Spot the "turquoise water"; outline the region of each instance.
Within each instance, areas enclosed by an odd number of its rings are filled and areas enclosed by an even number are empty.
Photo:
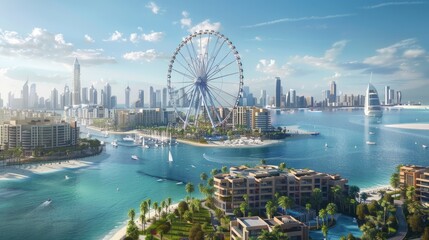
[[[351,233],[356,237],[361,237],[362,233],[355,222],[354,222],[352,217],[343,215],[339,215],[339,216],[336,220],[336,222],[335,226],[329,229],[328,232],[327,239],[330,240],[340,239],[341,236],[346,236],[350,233]],[[320,231],[312,231],[311,230],[310,235],[313,240],[323,240],[324,238],[323,233]]]
[[[102,154],[85,160],[95,162],[91,167],[33,176],[30,180],[8,181],[0,181],[0,239],[102,239],[113,229],[122,225],[126,219],[128,209],[133,207],[137,209],[141,200],[149,197],[154,201],[159,201],[171,196],[175,202],[187,196],[183,185],[176,185],[177,181],[199,183],[199,176],[202,171],[209,173],[210,169],[246,163],[257,164],[264,157],[271,165],[285,161],[289,167],[300,168],[309,168],[319,171],[331,173],[338,173],[349,179],[350,184],[357,185],[361,188],[384,184],[388,184],[390,175],[398,163],[428,165],[429,159],[429,150],[422,149],[421,144],[429,145],[429,131],[407,130],[385,128],[384,124],[400,123],[429,122],[429,111],[409,111],[385,112],[380,123],[365,121],[362,111],[348,112],[325,112],[319,113],[301,112],[273,115],[273,122],[276,126],[291,125],[300,125],[302,129],[321,132],[319,136],[291,138],[274,145],[260,148],[228,149],[202,148],[182,144],[172,147],[173,163],[168,164],[168,148],[148,149],[121,146],[115,149],[108,145]],[[140,161],[135,161],[129,157],[133,154],[139,155]],[[367,145],[365,141],[374,141],[377,145]],[[50,205],[43,204],[49,198],[53,199]],[[160,178],[167,178],[165,182],[156,182]],[[67,181],[65,175],[70,177]]]

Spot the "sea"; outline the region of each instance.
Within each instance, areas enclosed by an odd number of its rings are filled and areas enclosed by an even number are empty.
[[[123,136],[115,135],[105,138],[94,131],[91,135],[109,143],[117,137],[120,147],[114,148],[108,143],[101,155],[83,159],[93,163],[88,167],[77,169],[68,169],[52,173],[33,175],[29,179],[0,181],[0,239],[107,239],[126,222],[128,209],[135,208],[137,212],[141,201],[149,198],[153,201],[161,201],[170,196],[175,203],[186,197],[185,185],[178,185],[177,182],[191,182],[198,185],[201,172],[209,173],[213,168],[245,164],[255,165],[265,158],[267,164],[278,164],[284,161],[289,168],[307,168],[332,174],[336,173],[349,180],[349,185],[356,185],[362,189],[389,184],[390,176],[398,164],[429,165],[429,149],[422,148],[422,144],[429,145],[429,130],[409,130],[384,127],[388,124],[413,123],[429,123],[429,110],[399,110],[385,111],[381,119],[366,118],[361,110],[342,110],[317,112],[307,111],[281,112],[272,112],[272,122],[275,127],[284,126],[299,126],[300,130],[320,132],[318,136],[294,136],[265,147],[239,148],[222,148],[200,147],[182,144],[170,147],[174,162],[168,162],[169,147],[147,149],[120,142]],[[130,155],[137,155],[139,160],[132,160]],[[192,196],[201,196],[197,191]],[[367,144],[368,141],[376,144]]]

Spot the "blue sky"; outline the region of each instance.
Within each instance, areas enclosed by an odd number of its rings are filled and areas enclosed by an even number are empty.
[[[166,86],[166,78],[169,59],[181,40],[193,31],[200,29],[212,29],[220,31],[231,39],[241,56],[245,77],[244,82],[257,97],[261,88],[266,90],[271,97],[274,93],[275,83],[274,77],[279,76],[285,89],[295,88],[298,95],[311,95],[320,100],[322,90],[327,89],[329,81],[336,80],[338,91],[344,94],[356,93],[363,94],[372,72],[372,81],[381,93],[384,85],[390,85],[393,89],[402,91],[405,99],[429,102],[429,35],[426,30],[429,19],[429,1],[268,1],[228,1],[224,0],[210,1],[137,1],[133,0],[121,1],[29,1],[17,0],[0,2],[0,83],[5,83],[0,90],[3,100],[11,90],[18,97],[21,86],[28,77],[30,83],[36,83],[38,95],[47,97],[54,86],[61,92],[65,84],[72,86],[72,64],[75,56],[81,63],[81,79],[83,88],[94,84],[99,90],[108,81],[121,104],[124,98],[124,89],[129,84],[132,90],[132,99],[137,99],[137,89],[144,89],[146,93],[151,84],[158,89]]]

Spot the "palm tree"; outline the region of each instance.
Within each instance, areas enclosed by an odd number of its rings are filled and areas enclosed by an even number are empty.
[[[266,210],[267,217],[270,219],[273,215],[275,212],[275,206],[273,202],[272,201],[268,201],[265,206]]]
[[[228,170],[226,166],[224,166],[221,168],[221,172],[225,174],[228,173]]]
[[[155,201],[152,205],[153,208],[155,212],[155,220],[156,218],[156,212],[158,209],[158,202]]]
[[[350,203],[353,207],[353,213],[356,213],[356,200],[352,198],[351,200],[350,198]]]
[[[271,232],[267,230],[262,230],[261,234],[259,235],[257,239],[260,240],[288,240],[289,238],[286,234],[281,231],[279,226],[277,225],[278,226],[274,226]]]
[[[212,176],[216,175],[217,173],[218,175],[219,170],[215,168],[213,169],[212,169],[210,173],[211,173]]]
[[[326,212],[331,216],[331,224],[332,224],[334,219],[334,215],[337,211],[337,207],[336,207],[335,203],[329,203],[326,208]]]
[[[146,220],[145,214],[140,214],[140,219],[142,226],[143,232],[145,230],[145,226]]]
[[[326,215],[327,214],[325,209],[320,209],[319,212],[319,218],[323,219],[322,220],[322,225],[325,225],[325,221]]]
[[[282,172],[285,168],[286,170],[286,163],[283,162],[279,164],[279,168]]]
[[[167,207],[167,205],[165,200],[164,199],[161,203],[161,209],[165,209],[165,213],[167,210],[166,205]]]
[[[172,201],[171,197],[168,197],[167,200],[168,209],[170,209],[171,203],[172,205]],[[170,212],[170,210],[167,211]]]
[[[248,207],[248,206],[247,202],[242,202],[240,205],[240,210],[242,213],[244,218],[245,216],[246,218],[246,214]]]
[[[326,239],[326,238],[328,234],[328,227],[325,225],[323,225],[321,230],[323,234],[325,239]]]
[[[191,198],[192,191],[193,193],[194,191],[194,185],[191,183],[187,183],[185,187],[186,192],[188,193]]]
[[[148,216],[149,221],[150,221],[150,217],[151,203],[151,199],[147,199],[146,202],[147,202],[148,212],[149,215]]]
[[[307,217],[305,218],[309,218],[310,217],[309,213],[311,209],[311,204],[310,203],[306,203],[305,207],[307,211]],[[311,219],[308,219],[308,222],[310,228],[310,221],[309,220]]]
[[[206,181],[208,177],[208,175],[204,172],[200,174],[200,178],[202,181]]]
[[[135,214],[135,210],[134,209],[130,209],[128,212],[128,216],[129,216],[131,221],[134,221]]]
[[[398,173],[393,173],[391,176],[390,181],[390,185],[395,189],[397,189],[398,188],[400,184],[400,180],[399,175]]]
[[[278,205],[283,209],[284,213],[287,213],[287,209],[291,206],[293,202],[292,201],[289,197],[285,196],[280,196],[282,197],[279,197],[278,201]]]
[[[322,194],[321,189],[317,188],[314,188],[312,192],[311,197],[312,205],[315,206],[317,211],[319,211],[321,203],[322,203]]]
[[[140,210],[141,214],[140,217],[143,229],[145,228],[146,218],[146,214],[148,210],[147,201],[142,201],[140,205]]]
[[[360,195],[361,201],[361,203],[363,199],[363,202],[367,202],[366,201],[368,197],[368,194],[366,192],[362,192]]]
[[[336,185],[332,187],[331,186],[331,191],[333,195],[333,198],[334,202],[337,202],[337,199],[340,194],[342,189],[341,188],[340,186]]]
[[[161,238],[161,240],[163,239],[163,235],[167,233],[171,230],[171,224],[169,222],[166,222],[162,223],[162,224],[158,226],[157,230],[159,231]]]

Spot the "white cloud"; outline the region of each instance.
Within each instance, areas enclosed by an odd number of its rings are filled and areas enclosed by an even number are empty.
[[[219,22],[217,22],[211,23],[209,19],[204,20],[204,21],[197,24],[189,29],[187,30],[191,33],[197,32],[201,30],[210,30],[219,31],[221,27],[221,23]]]
[[[80,55],[85,56],[85,61],[92,64],[114,63],[115,59],[112,57],[107,57],[103,55],[103,51],[100,49],[75,49],[72,43],[66,41],[63,34],[54,34],[49,32],[45,29],[39,28],[34,28],[31,33],[24,37],[18,33],[13,31],[6,31],[0,30],[0,55],[7,56],[11,56],[15,58],[40,59],[44,59],[57,62],[71,64],[73,63],[73,57]]]
[[[148,62],[150,62],[161,56],[162,55],[158,53],[154,50],[156,49],[148,49],[150,50],[142,51],[128,52],[123,55],[123,58],[127,60],[133,61],[137,61],[144,60]]]
[[[129,39],[132,43],[137,43],[138,42],[138,38],[139,38],[137,33],[131,33]]]
[[[319,20],[323,20],[330,19],[348,17],[356,15],[354,14],[337,14],[337,15],[317,16],[311,16],[296,18],[286,18],[278,19],[260,23],[255,24],[246,26],[243,26],[243,28],[251,28],[265,26],[276,24],[284,22],[297,22],[302,21]]]
[[[375,5],[365,7],[363,8],[370,9],[374,9],[378,8],[391,6],[404,5],[412,5],[421,4],[425,4],[424,2],[418,1],[406,1],[401,2],[397,1],[399,2],[387,2]]]
[[[417,58],[423,56],[425,54],[425,50],[421,49],[409,49],[404,52],[403,56],[407,58]]]
[[[337,66],[336,65],[335,61],[337,57],[342,51],[345,46],[346,46],[347,42],[346,40],[340,40],[342,41],[335,42],[330,49],[326,50],[324,55],[322,57],[318,57],[306,55],[302,57],[300,56],[295,56],[292,61],[297,63],[301,63],[327,69],[335,68]]]
[[[263,59],[259,60],[256,66],[256,71],[275,77],[280,76],[278,77],[283,77],[291,75],[294,71],[294,69],[289,65],[291,64],[286,64],[280,67],[276,64],[276,60],[272,59]]]
[[[150,42],[155,42],[159,41],[163,38],[164,34],[163,32],[152,32],[148,34],[142,34],[141,39],[142,37],[142,40]]]
[[[257,36],[253,39],[257,41],[262,41],[262,38],[258,36]]]
[[[394,64],[398,59],[398,52],[406,50],[414,47],[416,43],[416,39],[406,39],[399,42],[384,48],[376,49],[377,55],[364,59],[363,63],[369,64],[372,65],[381,65],[385,66]]]
[[[124,35],[122,33],[116,30],[114,31],[116,32],[112,33],[112,35],[107,39],[102,40],[105,41],[110,41],[114,42],[123,41],[127,41],[126,38],[121,37]]]
[[[86,35],[85,33],[84,38],[87,43],[94,43],[95,41],[92,37],[87,34]]]
[[[159,5],[158,7],[154,2],[149,2],[146,6],[146,8],[150,9],[153,12],[151,13],[158,14],[160,11]]]
[[[182,29],[183,28],[187,27],[188,28],[192,25],[192,21],[190,17],[189,18],[189,13],[186,11],[182,11],[182,15],[183,17],[180,21]]]

